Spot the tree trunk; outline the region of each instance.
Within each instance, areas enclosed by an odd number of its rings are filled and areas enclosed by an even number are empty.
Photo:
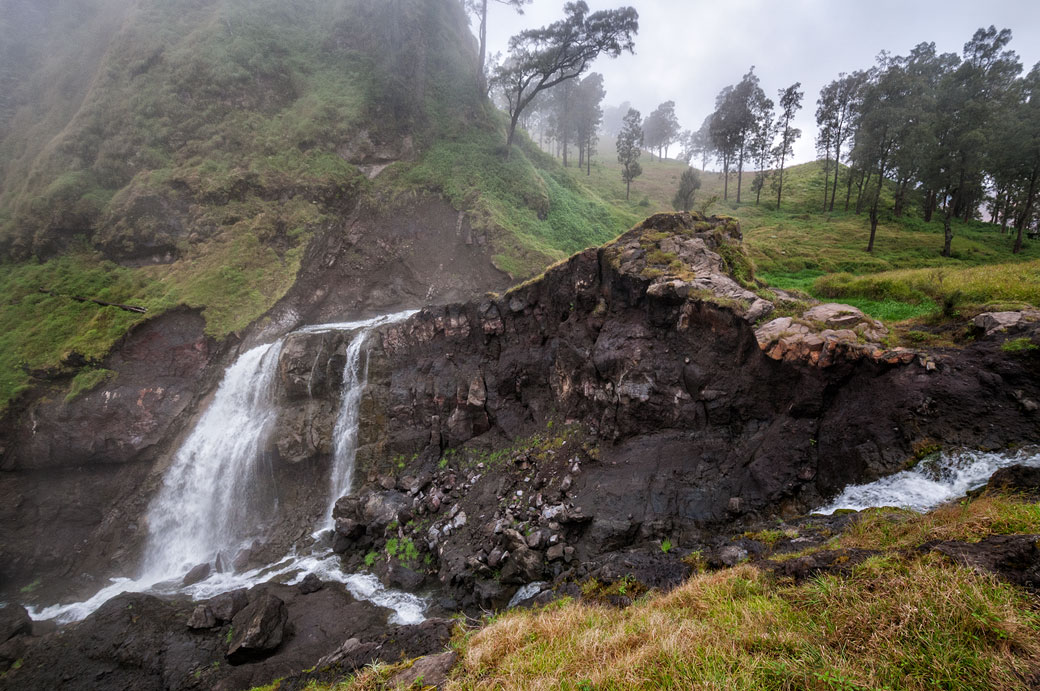
[[[947,204],[943,219],[944,225],[944,246],[942,252],[942,257],[950,257],[952,252],[952,241],[953,237],[952,224],[952,219],[955,205],[954,200],[950,200]]]
[[[481,94],[486,94],[488,87],[487,81],[485,76],[486,64],[487,30],[487,12],[488,0],[482,0],[480,17],[479,34],[478,80],[478,86]]]
[[[927,193],[925,201],[924,220],[927,224],[931,222],[935,208],[937,197],[936,192],[930,189]]]
[[[838,185],[840,165],[840,150],[841,146],[840,141],[841,127],[839,126],[836,144],[835,157],[835,166],[834,181],[829,208],[830,213],[834,211],[834,207],[836,194],[836,190]]]
[[[863,194],[864,187],[869,190],[870,181],[872,176],[872,168],[868,168],[862,176],[857,197],[857,202],[855,212],[858,216],[862,212]]]
[[[876,203],[872,205],[869,213],[870,221],[870,232],[868,244],[866,250],[868,253],[872,253],[874,246],[875,239],[878,222],[877,204]]]
[[[626,201],[629,201],[630,197],[630,184],[631,180],[630,179],[626,179]]]
[[[785,152],[783,152],[781,158],[779,170],[778,187],[777,210],[780,211],[783,180],[784,165],[785,159]]]
[[[1035,162],[1030,181],[1030,185],[1027,193],[1025,202],[1016,224],[1017,234],[1015,243],[1013,249],[1013,253],[1017,254],[1021,252],[1023,245],[1023,237],[1024,229],[1028,222],[1032,214],[1032,208],[1037,188],[1038,173],[1040,173],[1040,162]]]
[[[879,163],[878,182],[873,201],[871,205],[870,214],[870,218],[871,230],[867,250],[868,253],[872,253],[874,245],[878,220],[878,209],[880,202],[880,197],[885,177],[885,164],[883,160]]]
[[[508,132],[505,158],[508,160],[510,157],[512,145],[514,140],[515,132],[519,118],[519,111],[511,117],[510,125]]]
[[[854,178],[854,169],[850,167],[847,173],[847,192],[844,207],[844,211],[847,213],[849,209]]]
[[[901,218],[903,216],[906,192],[909,181],[909,177],[904,177],[904,179],[898,184],[896,196],[894,202],[894,214],[897,218]]]
[[[737,192],[736,203],[739,204],[741,200],[742,172],[743,164],[743,152],[741,152],[738,158],[738,185]]]
[[[592,142],[592,136],[590,132],[586,146],[586,156],[587,176],[591,176],[591,158],[592,154],[591,150]]]
[[[724,160],[723,164],[724,184],[724,201],[728,201],[728,178],[729,168],[728,163]]]
[[[829,147],[826,151],[826,155],[824,169],[825,184],[824,193],[824,197],[823,212],[827,211],[828,198],[830,181],[830,154]],[[780,203],[778,197],[778,210]]]

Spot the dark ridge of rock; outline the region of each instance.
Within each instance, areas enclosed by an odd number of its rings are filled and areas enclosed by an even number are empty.
[[[71,691],[124,688],[139,691],[181,691],[186,689],[236,691],[266,684],[314,666],[318,660],[337,651],[348,638],[376,642],[371,655],[358,665],[376,661],[396,662],[404,652],[411,657],[442,651],[450,635],[451,621],[386,628],[387,611],[369,603],[355,600],[344,588],[330,585],[304,596],[297,587],[271,584],[256,587],[250,592],[251,602],[228,624],[217,597],[205,603],[169,601],[142,594],[123,594],[112,599],[84,620],[40,637],[20,636],[12,640],[25,642],[18,652],[23,664],[0,677],[0,689],[66,689]],[[207,628],[192,629],[186,624],[199,607],[210,609],[219,625]],[[245,592],[241,591],[228,600],[240,601]],[[229,647],[235,664],[228,664]]]
[[[1038,547],[1039,535],[992,535],[976,543],[968,543],[960,541],[945,541],[922,546],[923,550],[930,550],[938,552],[961,564],[992,573],[1009,582],[1036,592],[1040,590],[1040,551]]]
[[[218,344],[204,334],[205,321],[196,310],[176,309],[135,326],[101,364],[118,375],[106,385],[65,404],[65,382],[35,391],[9,411],[0,427],[0,591],[11,598],[18,587],[40,581],[32,596],[55,599],[68,595],[59,588],[84,573],[94,574],[98,580],[80,583],[80,596],[88,596],[104,584],[104,575],[116,569],[129,571],[136,568],[142,521],[150,494],[160,479],[151,473],[154,462],[170,451],[204,395],[206,387],[219,381],[218,362],[231,344]]]
[[[917,445],[939,439],[949,446],[997,449],[1040,435],[1040,416],[1017,402],[1040,396],[1040,381],[1028,362],[1006,356],[996,339],[980,339],[963,349],[932,353],[864,352],[861,346],[833,348],[824,364],[800,357],[776,359],[764,351],[750,320],[766,312],[758,297],[721,272],[739,256],[739,226],[727,219],[661,213],[604,248],[586,250],[499,298],[426,309],[406,321],[380,329],[369,358],[369,383],[363,403],[357,464],[361,487],[338,514],[337,549],[351,565],[372,551],[382,555],[373,566],[386,579],[400,555],[384,553],[388,539],[414,544],[425,567],[462,607],[502,606],[524,582],[559,579],[579,564],[640,545],[702,545],[713,532],[773,516],[792,517],[822,503],[848,484],[868,481],[903,468]],[[855,318],[867,331],[878,326],[833,305],[815,315],[825,327]],[[491,464],[460,466],[453,458],[502,458]],[[360,509],[365,505],[387,507],[377,521]],[[538,538],[522,545],[510,531]]]
[[[1040,494],[1040,468],[1020,465],[1015,465],[999,470],[991,476],[984,491],[997,492],[1014,492],[1028,494],[1032,496]]]

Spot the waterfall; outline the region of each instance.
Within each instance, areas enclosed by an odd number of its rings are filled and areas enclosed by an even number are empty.
[[[149,532],[144,562],[144,574],[157,579],[174,577],[201,562],[213,562],[220,553],[227,559],[233,558],[258,524],[258,518],[272,513],[275,507],[263,505],[272,501],[269,481],[270,467],[262,451],[268,432],[277,415],[272,393],[282,341],[247,350],[227,371],[212,402],[177,453],[147,514]]]
[[[415,595],[387,590],[371,575],[342,573],[337,560],[318,548],[302,555],[294,550],[278,562],[242,573],[213,573],[201,582],[183,588],[179,582],[186,570],[199,563],[215,561],[219,555],[229,560],[278,515],[270,463],[263,450],[278,412],[273,393],[284,338],[274,343],[258,346],[242,354],[227,370],[214,398],[178,450],[147,513],[149,531],[141,573],[138,579],[117,578],[87,601],[43,608],[28,608],[34,619],[56,619],[61,623],[83,619],[114,596],[124,592],[179,592],[200,599],[275,579],[297,584],[307,572],[314,572],[324,580],[341,582],[354,596],[393,610],[392,623],[418,623],[424,619],[425,602]],[[331,528],[331,509],[337,499],[350,490],[353,477],[361,400],[368,376],[367,338],[376,327],[404,320],[416,311],[406,311],[362,321],[307,326],[298,333],[356,332],[347,347],[340,406],[334,431],[334,447],[326,513],[321,520],[320,532]]]

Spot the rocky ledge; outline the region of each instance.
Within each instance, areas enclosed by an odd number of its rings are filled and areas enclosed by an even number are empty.
[[[768,322],[776,304],[758,295],[734,219],[665,213],[650,218],[606,247],[586,250],[504,295],[425,310],[372,336],[368,387],[362,406],[356,491],[337,505],[337,549],[349,567],[373,570],[398,588],[434,588],[445,609],[503,606],[529,592],[530,584],[571,582],[636,569],[651,583],[676,582],[685,572],[665,547],[709,543],[713,536],[767,517],[796,515],[822,503],[846,485],[897,471],[923,452],[941,446],[998,449],[1040,434],[1040,383],[1033,355],[1011,356],[999,347],[1007,334],[984,335],[960,351],[928,352],[884,347],[886,328],[850,306],[827,304]],[[296,372],[301,391],[323,345],[316,337],[296,344],[282,370]],[[1036,325],[1022,324],[1014,334],[1040,341]]]

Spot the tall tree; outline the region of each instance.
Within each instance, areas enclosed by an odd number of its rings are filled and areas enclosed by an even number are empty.
[[[932,132],[933,152],[927,167],[928,186],[943,193],[946,202],[943,216],[944,230],[943,256],[951,257],[953,233],[952,217],[971,214],[984,182],[985,156],[994,134],[988,125],[1000,104],[1006,101],[1006,93],[1022,69],[1016,53],[1005,49],[1011,38],[1010,30],[991,27],[979,29],[964,47],[962,63],[943,77],[937,89],[936,116]]]
[[[626,201],[630,196],[630,186],[632,181],[642,173],[642,168],[638,161],[641,153],[640,149],[643,138],[643,133],[641,125],[641,114],[636,109],[630,109],[623,120],[623,126],[616,143],[618,162],[622,164],[622,178],[626,185]]]
[[[765,96],[752,67],[737,85],[724,88],[716,100],[716,110],[712,117],[711,134],[714,147],[722,160],[725,175],[724,198],[728,198],[728,178],[730,166],[736,164],[738,177],[737,202],[740,202],[744,163],[750,150],[754,134],[766,112],[772,108],[772,102]]]
[[[666,101],[658,106],[646,119],[644,126],[644,143],[650,150],[657,149],[659,158],[667,157],[667,149],[677,140],[680,130],[680,126],[675,113],[675,101]]]
[[[591,172],[591,160],[595,145],[598,140],[598,129],[603,117],[602,101],[606,94],[603,82],[603,76],[598,73],[592,73],[580,81],[576,89],[574,115],[575,133],[579,147],[579,169],[584,164],[588,176]]]
[[[832,186],[825,184],[825,195],[824,204],[825,210],[833,211],[834,207],[843,147],[853,134],[853,124],[860,91],[867,78],[867,72],[857,71],[850,75],[842,74],[823,88],[817,101],[816,121],[819,128],[818,145],[825,153],[829,162],[832,149],[835,166]],[[830,191],[830,199],[828,203],[827,196],[828,187]]]
[[[623,101],[619,106],[606,106],[604,109],[603,119],[601,127],[603,135],[612,140],[616,138],[621,131],[624,117],[633,106],[629,101]]]
[[[680,180],[679,187],[672,202],[673,208],[680,211],[687,212],[692,208],[693,203],[696,192],[701,186],[701,179],[699,173],[691,167],[687,167],[680,176]]]
[[[801,87],[800,81],[778,92],[781,112],[779,117],[778,128],[779,141],[773,151],[774,160],[778,162],[777,193],[777,210],[780,209],[783,185],[783,176],[786,158],[793,155],[793,146],[801,134],[801,130],[792,126],[792,121],[797,111],[801,109],[801,102],[805,92],[797,90]]]
[[[509,42],[509,58],[496,69],[494,81],[502,89],[506,99],[510,121],[507,138],[506,158],[511,150],[517,124],[521,114],[539,92],[580,76],[595,58],[601,55],[616,57],[625,51],[634,52],[634,36],[638,30],[638,13],[631,7],[589,13],[588,4],[583,0],[564,4],[565,18],[542,28],[526,30],[512,37]]]
[[[1015,254],[1022,252],[1025,229],[1034,221],[1037,198],[1040,193],[1040,63],[1037,63],[1021,83],[1007,117],[1001,124],[1002,136],[996,138],[997,146],[995,167],[1005,179],[1006,195],[1006,217],[1013,217],[1016,237],[1013,248]]]
[[[755,129],[750,148],[752,159],[756,169],[756,173],[752,183],[752,190],[756,195],[756,206],[760,203],[761,192],[770,176],[770,167],[773,144],[776,134],[772,105],[770,101]]]
[[[486,93],[488,88],[487,61],[487,28],[489,0],[463,0],[463,4],[466,10],[477,18],[478,24],[478,87],[481,93]],[[523,6],[531,3],[534,0],[492,0],[497,3],[515,8],[518,14],[523,14]]]

